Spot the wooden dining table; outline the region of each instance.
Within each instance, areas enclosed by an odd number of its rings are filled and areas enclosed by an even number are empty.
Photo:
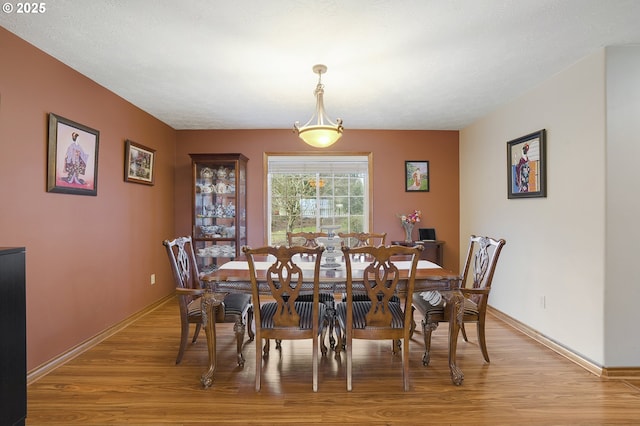
[[[226,294],[233,293],[251,293],[252,291],[248,262],[242,257],[224,264],[216,271],[203,275],[201,279],[205,285],[205,291],[202,308],[207,340],[209,362],[207,370],[201,377],[201,382],[204,387],[212,386],[216,363],[216,339],[214,307],[222,302]],[[420,259],[416,271],[414,292],[439,291],[446,302],[446,309],[450,309],[449,334],[449,363],[451,379],[455,385],[461,385],[465,376],[456,363],[456,355],[457,339],[463,316],[463,296],[459,289],[461,282],[459,274],[445,269],[434,263]],[[346,292],[346,282],[347,274],[343,261],[336,267],[321,268],[319,281],[320,291],[341,295]],[[261,294],[270,294],[266,279],[267,268],[273,263],[272,259],[265,258],[255,261],[257,279]],[[412,297],[405,292],[410,264],[409,260],[397,259],[395,263],[399,270],[401,281],[399,285],[399,297]],[[353,259],[351,263],[354,291],[362,281],[363,269],[368,263],[366,259]],[[303,258],[296,262],[301,268],[305,280],[308,272],[309,280],[307,288],[309,292],[313,292],[313,259]]]

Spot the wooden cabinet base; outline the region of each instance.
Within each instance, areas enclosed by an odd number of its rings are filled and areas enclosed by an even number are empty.
[[[439,265],[443,267],[443,245],[446,243],[443,241],[435,240],[433,241],[415,241],[411,242],[399,241],[392,241],[392,244],[397,245],[409,246],[413,246],[418,244],[422,244],[424,248],[421,254],[421,259],[424,260],[430,261]]]

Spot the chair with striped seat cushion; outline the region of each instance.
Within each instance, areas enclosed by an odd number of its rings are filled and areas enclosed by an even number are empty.
[[[395,301],[397,297],[398,284],[406,280],[406,291],[408,295],[413,293],[415,282],[415,274],[422,245],[413,247],[395,246],[365,246],[356,248],[342,247],[347,274],[346,285],[346,301],[338,304],[336,308],[336,314],[339,326],[346,339],[345,343],[347,360],[346,364],[347,390],[352,391],[352,367],[353,339],[357,339],[402,341],[403,389],[408,391],[409,345],[412,322],[411,297],[405,297],[404,303]],[[372,261],[363,270],[358,269],[355,285],[351,259],[362,254]],[[410,256],[410,268],[406,276],[402,275],[393,260],[394,256]],[[356,294],[366,294],[368,300],[360,301],[354,300],[354,286]],[[394,355],[397,346],[393,344]]]
[[[200,331],[204,323],[201,306],[204,289],[200,280],[191,237],[186,236],[163,241],[167,252],[176,285],[176,292],[179,304],[181,324],[181,336],[178,354],[176,360],[176,364],[180,363],[184,354],[188,339],[190,325],[195,324],[196,326],[191,343],[196,343]],[[244,366],[244,359],[242,351],[246,325],[252,322],[253,309],[250,294],[228,294],[220,305],[215,307],[215,314],[216,322],[233,322],[237,343],[237,361],[239,366]],[[249,340],[253,340],[254,336],[250,325],[248,328]]]
[[[460,327],[464,340],[468,341],[464,323],[476,323],[478,343],[485,361],[490,363],[485,336],[485,322],[488,299],[495,270],[499,256],[503,247],[507,242],[503,239],[495,239],[488,237],[471,235],[470,242],[462,275],[462,286],[461,291],[464,297],[464,307],[463,320]],[[431,294],[415,293],[413,297],[413,307],[423,315],[422,326],[425,348],[423,359],[423,365],[428,365],[430,361],[431,341],[432,332],[437,328],[440,322],[449,322],[449,311],[440,303],[434,303]]]
[[[255,308],[254,312],[255,322],[256,358],[255,387],[258,392],[261,387],[262,363],[261,343],[263,339],[289,340],[294,339],[312,339],[312,356],[313,392],[318,390],[318,349],[326,313],[326,306],[319,301],[319,278],[323,247],[312,248],[299,246],[290,247],[284,246],[275,247],[267,246],[254,249],[243,247],[243,252],[247,258]],[[303,275],[303,270],[292,260],[295,255],[308,255],[313,257],[314,261],[313,277]],[[275,258],[274,263],[269,266],[264,277],[257,277],[254,257],[270,256]],[[259,279],[266,282],[270,292],[268,301],[261,303]],[[311,301],[298,301],[298,296],[307,293],[312,294]]]
[[[339,344],[335,345],[335,349],[336,355],[345,350],[345,340],[342,334],[341,326],[337,323],[336,328],[337,342]],[[368,294],[353,294],[353,301],[358,303],[361,302],[369,302],[369,305],[364,306],[370,306],[370,300]],[[389,301],[400,305],[401,301],[397,295],[393,295]],[[394,353],[398,351],[400,347],[400,341],[395,342]],[[346,302],[346,293],[343,294],[342,302]],[[342,308],[346,310],[346,304],[343,303]],[[337,312],[336,314],[336,323],[337,321]],[[335,308],[337,309],[339,305]]]
[[[335,301],[334,294],[329,292],[320,292],[319,297],[320,302],[326,306],[327,312],[327,321],[323,326],[325,335],[328,330],[330,347],[334,349],[335,343],[334,333]],[[328,233],[324,232],[286,232],[288,246],[299,246],[313,248],[320,246],[317,240],[318,237],[328,237]],[[311,301],[313,294],[305,294],[298,297],[296,301]],[[321,342],[321,350],[323,355],[327,354],[327,349],[323,339]],[[280,349],[280,342],[276,340],[276,349]],[[265,351],[269,350],[268,341],[265,345]]]

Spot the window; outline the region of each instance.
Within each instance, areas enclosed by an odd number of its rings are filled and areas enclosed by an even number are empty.
[[[267,189],[267,236],[266,241],[271,245],[286,244],[286,232],[312,232],[321,231],[324,226],[339,225],[337,232],[368,232],[370,225],[370,154],[330,155],[296,155],[272,154],[266,153]]]

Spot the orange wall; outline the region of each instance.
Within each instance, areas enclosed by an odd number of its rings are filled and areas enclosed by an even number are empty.
[[[262,152],[298,152],[315,150],[301,143],[290,130],[196,131],[176,131],[109,91],[0,27],[0,246],[25,246],[27,250],[27,369],[32,371],[158,300],[172,293],[174,285],[161,241],[190,231],[190,152],[241,152],[249,157],[248,242],[255,246],[263,244],[264,226],[262,182]],[[458,132],[424,131],[371,131],[347,129],[344,137],[330,151],[373,151],[374,169],[374,229],[388,231],[390,239],[403,239],[403,233],[396,215],[417,208],[424,212],[424,227],[437,227],[439,238],[445,240],[445,267],[458,270],[459,179],[458,175]],[[55,113],[100,131],[97,197],[46,193],[47,159],[47,118],[49,113]],[[124,139],[130,139],[157,150],[155,186],[124,183]],[[428,193],[405,193],[403,179],[404,160],[430,160],[432,190]],[[156,273],[156,285],[150,286],[151,273]]]
[[[178,131],[176,150],[175,202],[176,232],[185,235],[191,233],[191,166],[189,153],[242,153],[248,157],[248,245],[257,246],[264,244],[264,229],[265,225],[263,183],[263,152],[373,152],[373,231],[387,232],[389,241],[404,239],[404,234],[397,215],[419,209],[424,213],[421,227],[436,227],[438,239],[446,241],[444,255],[446,267],[458,271],[459,235],[459,198],[458,131],[421,131],[353,130],[347,129],[341,139],[329,149],[321,150],[307,146],[290,130],[208,130]],[[429,160],[431,184],[429,192],[405,192],[404,181],[405,160]],[[418,233],[414,228],[414,239]]]
[[[174,288],[161,240],[173,236],[174,218],[173,170],[176,131],[0,27],[0,229],[0,246],[25,246],[27,254],[27,369],[32,370],[169,294]],[[100,131],[97,196],[81,196],[46,192],[48,113],[55,113]],[[157,150],[155,187],[123,182],[124,142],[127,138]],[[150,273],[157,273],[157,285],[150,286]]]

